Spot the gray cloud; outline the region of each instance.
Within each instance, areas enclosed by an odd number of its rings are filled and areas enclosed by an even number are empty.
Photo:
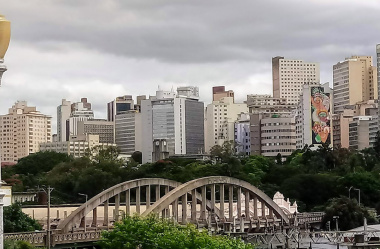
[[[12,23],[12,41],[5,59],[9,70],[3,77],[3,86],[0,90],[0,112],[5,113],[15,100],[27,100],[41,111],[54,116],[62,97],[76,102],[81,97],[88,97],[99,117],[105,117],[105,104],[116,96],[126,94],[153,94],[159,84],[164,89],[186,84],[200,86],[202,101],[210,102],[212,85],[225,85],[236,92],[237,98],[242,101],[248,93],[271,93],[271,57],[279,55],[321,63],[321,81],[332,81],[332,65],[350,55],[374,55],[380,27],[380,3],[376,0],[359,1],[353,0],[312,0],[308,1],[298,0],[277,1],[273,0],[203,1],[165,0],[145,1],[137,0],[125,1],[103,0],[61,0],[57,1],[35,0],[26,1],[16,0],[0,0],[1,11]]]

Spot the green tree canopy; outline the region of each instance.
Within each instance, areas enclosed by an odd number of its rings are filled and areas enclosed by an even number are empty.
[[[25,232],[30,231],[41,230],[42,228],[40,224],[35,220],[26,214],[22,212],[21,205],[17,203],[10,206],[8,206],[4,207],[4,233]]]
[[[98,245],[105,249],[134,249],[138,248],[145,249],[207,249],[253,249],[254,247],[250,244],[246,244],[239,239],[235,239],[227,236],[215,236],[209,235],[207,231],[200,231],[193,225],[182,226],[174,223],[168,220],[159,219],[154,216],[151,216],[147,218],[141,218],[137,216],[127,217],[121,223],[116,223],[115,228],[111,231],[107,231],[102,234],[102,238]]]

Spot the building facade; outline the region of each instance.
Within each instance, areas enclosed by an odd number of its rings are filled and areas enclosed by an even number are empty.
[[[334,109],[334,113],[337,114],[343,113],[345,105],[353,105],[360,102],[377,99],[378,97],[377,71],[376,67],[372,66],[372,56],[351,56],[353,57],[347,58],[344,61],[336,63],[333,67]]]
[[[235,153],[239,155],[250,155],[251,151],[250,128],[250,116],[247,112],[243,114],[238,114],[238,118],[235,122]]]
[[[209,152],[212,147],[216,145],[222,145],[224,142],[233,141],[235,140],[235,129],[234,125],[238,118],[239,114],[248,112],[248,108],[246,103],[234,103],[233,97],[224,97],[218,101],[214,101],[206,107],[205,116],[205,140],[206,152]]]
[[[62,104],[57,107],[57,137],[58,141],[65,141],[67,140],[66,133],[67,133],[66,122],[70,117],[71,111],[71,102],[66,100],[67,99],[62,99]]]
[[[299,100],[299,96],[302,91],[302,86],[306,84],[314,84],[320,82],[320,72],[319,63],[305,62],[301,60],[286,59],[283,57],[278,56],[273,58],[272,59],[272,67],[273,89],[273,98],[285,98],[288,104],[297,105]]]
[[[0,142],[1,150],[1,158],[3,164],[15,164],[19,159],[39,151],[39,143],[51,141],[51,117],[43,114],[36,110],[36,107],[28,107],[26,101],[18,101],[9,110],[8,114],[0,116],[0,130],[1,138]]]
[[[218,101],[222,98],[227,97],[232,97],[234,103],[234,92],[231,90],[225,90],[225,86],[216,86],[212,88],[213,100],[214,101]]]
[[[113,144],[115,143],[114,132],[114,122],[101,119],[90,119],[88,120],[78,121],[77,126],[77,130],[79,135],[87,135],[85,134],[99,135],[99,142],[102,143]]]
[[[127,111],[123,113],[117,114],[115,117],[115,140],[116,144],[120,150],[120,153],[123,155],[129,156],[133,154],[133,152],[142,150],[142,144],[141,146],[142,141],[141,126],[141,114],[136,110]]]
[[[99,143],[99,135],[93,135],[89,134],[87,135],[70,136],[69,141],[54,142],[42,143],[39,144],[40,151],[52,151],[60,153],[64,153],[72,156],[76,158],[85,156],[87,152],[96,146],[100,146],[104,148],[108,146],[117,146],[112,143]]]
[[[333,147],[333,124],[332,120],[333,116],[332,109],[332,90],[329,86],[329,82],[322,85],[304,85],[302,93],[297,109],[296,118],[296,123],[297,149],[302,149],[305,145],[317,147],[323,143]]]
[[[204,152],[204,113],[203,115],[204,106],[203,102],[199,102],[198,90],[191,90],[192,86],[187,90],[181,88],[179,94],[172,91],[168,92],[160,90],[157,91],[155,96],[141,102],[142,134],[142,145],[143,163],[148,162],[152,162],[173,155],[195,154]]]
[[[133,99],[131,95],[123,95],[125,96],[116,97],[115,100],[112,101],[107,104],[107,120],[112,122],[116,119],[115,118],[116,115],[127,111],[134,110],[134,103]]]

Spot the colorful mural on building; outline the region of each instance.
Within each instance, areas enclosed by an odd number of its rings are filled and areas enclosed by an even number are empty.
[[[324,93],[324,87],[311,87],[311,104],[312,134],[312,144],[320,144],[324,143],[330,145],[331,142],[330,109],[330,93]]]

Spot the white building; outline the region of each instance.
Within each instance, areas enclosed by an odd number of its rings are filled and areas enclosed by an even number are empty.
[[[142,131],[141,114],[136,111],[132,110],[133,111],[127,111],[123,113],[120,113],[115,116],[115,141],[119,149],[121,154],[124,155],[130,156],[133,152],[138,151],[142,151]]]
[[[58,141],[67,141],[66,134],[66,123],[69,118],[70,118],[71,110],[71,102],[66,100],[67,99],[62,99],[62,104],[57,107],[57,137]]]
[[[109,146],[116,146],[116,144],[110,143],[99,143],[99,135],[92,135],[88,134],[90,135],[70,136],[69,141],[55,142],[44,143],[40,143],[40,151],[54,151],[60,153],[64,153],[70,155],[74,157],[82,157],[86,155],[86,151],[96,146],[106,147]]]
[[[320,82],[320,70],[319,63],[305,62],[301,60],[290,59],[286,59],[280,56],[272,58],[272,66],[273,88],[273,98],[286,98],[288,104],[297,105],[299,100],[299,96],[302,91],[302,86],[305,84],[314,84]]]
[[[300,101],[297,107],[296,125],[297,145],[297,149],[301,149],[306,145],[313,145],[317,146],[323,143],[333,146],[332,103],[332,97],[333,95],[332,90],[329,86],[329,82],[322,85],[304,85]]]
[[[248,108],[246,103],[234,103],[233,97],[223,97],[218,101],[214,101],[208,105],[205,111],[205,148],[208,153],[212,147],[216,145],[221,145],[225,142],[235,140],[235,130],[234,126],[235,122],[238,118],[238,115],[242,113],[248,113]]]
[[[155,96],[147,100],[142,100],[141,104],[142,132],[142,145],[143,163],[150,162],[165,158],[171,155],[198,154],[204,152],[204,140],[203,136],[204,132],[203,113],[204,103],[199,101],[198,88],[190,87],[187,90],[181,87],[179,93],[184,95],[178,95],[173,91],[168,92],[160,90],[157,91]]]
[[[235,149],[236,154],[241,155],[250,155],[251,150],[250,145],[251,144],[250,137],[250,116],[247,112],[243,114],[239,114],[238,117],[237,121],[235,123]]]
[[[77,134],[80,135],[86,135],[88,134],[99,135],[99,142],[102,143],[106,143],[111,144],[115,143],[114,132],[114,122],[105,120],[103,119],[87,119],[89,120],[78,121],[77,124]]]
[[[8,114],[0,116],[0,147],[2,164],[13,164],[17,162],[17,160],[28,155],[39,151],[39,143],[44,142],[51,142],[51,117],[43,114],[36,110],[36,107],[28,107],[26,101],[18,101],[9,110]]]

